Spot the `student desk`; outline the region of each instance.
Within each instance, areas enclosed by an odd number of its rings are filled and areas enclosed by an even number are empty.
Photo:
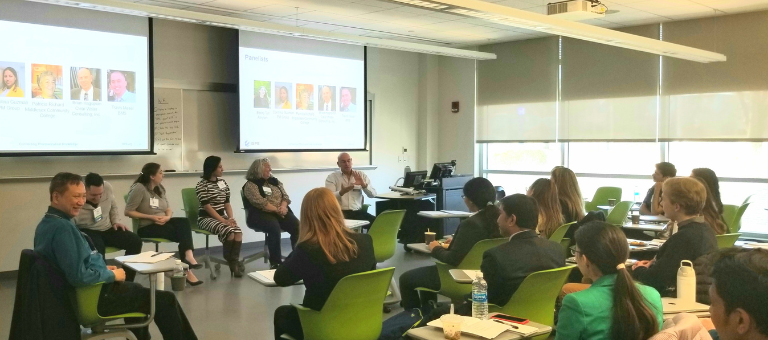
[[[441,328],[429,326],[422,327],[411,329],[406,333],[406,338],[421,340],[444,340],[443,330]],[[526,326],[533,326],[539,328],[539,331],[526,337],[507,331],[503,332],[503,333],[491,340],[507,340],[530,339],[538,335],[548,333],[552,331],[551,327],[530,321]],[[486,339],[480,337],[464,333],[462,333],[461,340],[475,340]]]
[[[364,220],[353,220],[345,219],[345,223],[346,227],[350,228],[359,232],[361,228],[370,224],[368,221]]]
[[[428,193],[414,195],[395,192],[389,192],[378,194],[375,198],[384,200],[376,202],[376,216],[387,210],[405,210],[406,213],[398,233],[398,239],[404,244],[404,248],[408,251],[407,244],[417,242],[424,239],[424,233],[430,226],[422,223],[417,215],[419,211],[434,211],[436,208],[435,200],[437,195]],[[438,230],[438,238],[442,237]]]
[[[172,257],[168,259],[154,263],[142,263],[124,262],[136,255],[129,255],[127,256],[120,256],[115,258],[120,264],[133,270],[140,274],[149,275],[150,291],[150,312],[146,320],[139,327],[147,326],[151,323],[155,315],[156,287],[156,283],[159,279],[157,274],[164,275],[161,273],[172,271],[174,270],[176,259]],[[187,264],[182,263],[182,265],[185,269],[189,268]]]

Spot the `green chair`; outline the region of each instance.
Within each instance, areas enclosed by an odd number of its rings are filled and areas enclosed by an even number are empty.
[[[155,252],[159,252],[159,243],[175,243],[175,242],[167,239],[161,238],[141,238],[142,242],[147,243],[153,243],[155,246]],[[132,228],[134,233],[138,233],[139,227],[139,221],[132,218]],[[127,204],[128,195],[127,193],[124,197],[124,200]],[[183,254],[179,254],[179,256],[184,256]]]
[[[576,221],[564,224],[557,229],[549,238],[550,241],[553,241],[557,243],[561,243],[562,240],[565,235],[569,229],[573,224],[577,223]]]
[[[119,248],[114,247],[110,247],[109,246],[105,247],[105,254],[106,254],[114,253],[119,252],[124,250]]]
[[[741,227],[741,219],[746,210],[750,204],[750,202],[746,202],[740,206],[732,205],[723,205],[723,212],[722,216],[725,223],[728,228],[728,232],[735,233],[739,231]]]
[[[395,268],[385,268],[347,276],[341,279],[335,287],[321,311],[317,311],[298,305],[294,304],[298,312],[305,339],[312,340],[374,340],[379,338],[382,327],[383,317],[381,306],[387,292],[388,283],[392,280]],[[280,336],[284,338],[292,339],[284,334]]]
[[[418,288],[416,290],[432,292],[445,296],[457,303],[463,300],[467,294],[471,294],[471,285],[458,283],[454,281],[449,272],[450,269],[479,270],[482,262],[483,254],[490,249],[510,241],[506,238],[498,238],[478,241],[460,263],[455,267],[445,263],[437,261],[436,264],[440,280],[441,287],[439,291],[435,291],[427,288]]]
[[[567,266],[559,268],[536,272],[528,275],[507,303],[503,306],[489,305],[489,312],[500,312],[509,315],[523,317],[535,322],[549,326],[554,326],[554,313],[556,300],[560,293],[571,271],[575,266]],[[546,339],[548,334],[535,337],[535,339]]]
[[[620,227],[623,226],[627,219],[627,217],[633,204],[633,201],[620,201],[611,209],[606,218],[606,223]]]
[[[374,253],[377,263],[381,263],[389,259],[394,255],[397,245],[397,234],[405,214],[405,210],[388,210],[378,215],[368,232],[373,241]],[[390,286],[391,297],[384,302],[385,305],[398,304],[401,300],[401,296],[394,278],[392,278]]]
[[[621,199],[622,195],[622,189],[617,187],[599,187],[596,191],[591,201],[585,202],[585,208],[587,212],[591,211],[598,210],[597,206],[604,206],[608,205],[608,199],[615,199],[618,203]]]
[[[97,307],[103,282],[97,284],[85,287],[75,288],[75,300],[78,322],[85,328],[91,328],[92,334],[85,333],[81,334],[81,339],[96,340],[100,340],[118,338],[126,338],[132,340],[136,340],[136,337],[127,328],[141,327],[144,324],[111,325],[107,327],[105,323],[116,319],[135,317],[136,318],[144,318],[148,316],[143,313],[130,313],[111,316],[101,316],[98,312]]]
[[[570,253],[570,249],[569,248],[571,240],[570,238],[562,238],[560,242],[561,247],[562,246],[565,258],[568,258],[572,256]]]
[[[716,236],[718,247],[718,249],[722,249],[729,248],[733,247],[736,241],[737,241],[741,234],[739,233],[730,233],[732,234],[728,234],[716,235]]]
[[[199,229],[197,222],[199,207],[199,202],[197,198],[195,188],[184,188],[181,192],[185,214],[189,222],[191,230],[195,233],[205,235],[205,239],[206,243],[205,248],[205,253],[202,258],[196,259],[203,262],[205,267],[210,270],[210,278],[213,280],[217,279],[216,273],[219,272],[222,264],[228,264],[227,261],[222,258],[211,256],[209,246],[209,236],[218,236],[205,230]],[[211,262],[215,263],[215,268],[211,263]]]

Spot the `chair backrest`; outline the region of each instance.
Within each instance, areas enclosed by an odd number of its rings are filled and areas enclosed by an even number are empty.
[[[137,219],[131,218],[132,225],[132,229],[134,233],[137,233],[139,229],[139,222]],[[129,195],[128,193],[124,195],[124,201],[127,205],[127,201],[129,196]]]
[[[622,226],[625,222],[627,218],[629,212],[633,203],[632,201],[623,201],[617,203],[610,211],[606,218],[606,222],[613,225]]]
[[[494,186],[494,188],[496,192],[496,200],[498,201],[507,196],[506,195],[504,188],[501,186]]]
[[[597,206],[604,205],[608,205],[608,199],[615,199],[617,202],[621,200],[622,194],[622,189],[617,187],[599,187],[592,198],[585,206],[588,211],[596,210]]]
[[[734,219],[740,207],[736,205],[727,204],[723,204],[723,210],[722,217],[724,222],[728,228],[728,232],[734,232],[738,231],[735,227],[733,224]]]
[[[456,269],[479,269],[482,262],[483,254],[488,250],[496,247],[509,241],[509,238],[496,238],[494,239],[490,239],[482,240],[476,243],[458,265]]]
[[[577,223],[576,221],[564,224],[556,229],[554,233],[548,239],[557,243],[560,243],[564,236],[567,232],[570,227],[574,224]]]
[[[554,312],[556,300],[571,271],[575,266],[567,266],[559,268],[537,272],[533,273],[526,277],[517,290],[506,305],[502,307],[502,313],[515,316],[523,317],[535,322],[550,326],[554,326]]]
[[[736,241],[737,241],[741,234],[739,233],[730,233],[732,234],[728,234],[716,235],[717,245],[718,243],[718,249],[721,249],[733,247]]]
[[[373,240],[374,252],[377,262],[380,263],[390,258],[394,255],[397,244],[397,234],[405,214],[405,210],[388,210],[378,215],[375,220],[368,233]]]
[[[102,283],[99,283],[94,285],[83,287],[79,287],[75,289],[75,296],[78,322],[82,325],[87,328],[91,326],[97,325],[103,322],[97,310]]]
[[[186,217],[188,219],[191,229],[199,229],[198,226],[197,221],[199,213],[199,202],[196,193],[195,188],[185,188],[181,190],[183,205]]]
[[[386,268],[347,276],[341,279],[331,293],[321,311],[299,310],[301,323],[306,339],[321,340],[375,340],[380,336],[383,320],[383,312],[382,308],[395,268]]]

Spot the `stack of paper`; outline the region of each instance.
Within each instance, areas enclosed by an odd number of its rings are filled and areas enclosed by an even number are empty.
[[[123,262],[128,263],[155,263],[166,260],[172,257],[174,253],[157,253],[153,251],[147,251],[133,256],[123,261]]]
[[[476,335],[488,339],[492,339],[510,328],[509,326],[490,320],[480,320],[475,318],[463,316],[464,321],[461,326],[461,332]],[[427,325],[442,328],[442,323],[439,318],[428,323]]]

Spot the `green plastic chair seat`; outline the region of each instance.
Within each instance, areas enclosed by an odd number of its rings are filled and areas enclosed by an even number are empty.
[[[505,306],[498,306],[489,304],[489,312],[500,312],[509,315],[523,317],[535,322],[550,326],[554,326],[554,312],[556,300],[571,271],[575,266],[566,266],[559,268],[536,272],[527,276]]]
[[[151,243],[173,243],[175,242],[167,239],[159,238],[142,238],[140,239],[144,242]]]
[[[739,233],[732,233],[730,234],[716,235],[717,245],[718,243],[718,249],[722,249],[729,248],[733,247],[736,241],[737,241],[741,234]]]
[[[630,210],[633,203],[632,201],[623,201],[619,202],[611,209],[606,218],[606,223],[617,226],[623,226],[626,221],[628,215]]]
[[[105,247],[105,252],[106,254],[118,252],[122,251],[122,249],[113,247],[106,246],[108,247]]]
[[[750,204],[750,202],[746,202],[740,206],[732,205],[723,205],[723,212],[722,217],[724,222],[728,228],[728,233],[736,233],[740,230],[741,226],[741,219],[746,210]],[[751,196],[746,199],[749,200]]]
[[[84,327],[89,328],[100,325],[111,320],[125,318],[130,318],[134,317],[139,318],[147,317],[147,314],[135,312],[109,316],[100,316],[97,309],[101,288],[104,282],[101,282],[90,286],[77,288],[75,290],[75,296],[78,322]]]
[[[576,221],[564,224],[557,229],[549,238],[549,240],[558,243],[560,243],[563,238],[569,229],[571,225],[572,225],[578,222],[574,222]]]
[[[608,205],[608,199],[615,199],[617,202],[621,200],[622,194],[622,189],[617,187],[599,187],[596,191],[591,201],[585,203],[585,208],[587,212],[598,210],[597,206]]]
[[[377,263],[383,262],[389,259],[394,255],[397,245],[397,234],[405,214],[405,210],[389,210],[382,213],[377,216],[368,233],[373,240],[374,252]]]

